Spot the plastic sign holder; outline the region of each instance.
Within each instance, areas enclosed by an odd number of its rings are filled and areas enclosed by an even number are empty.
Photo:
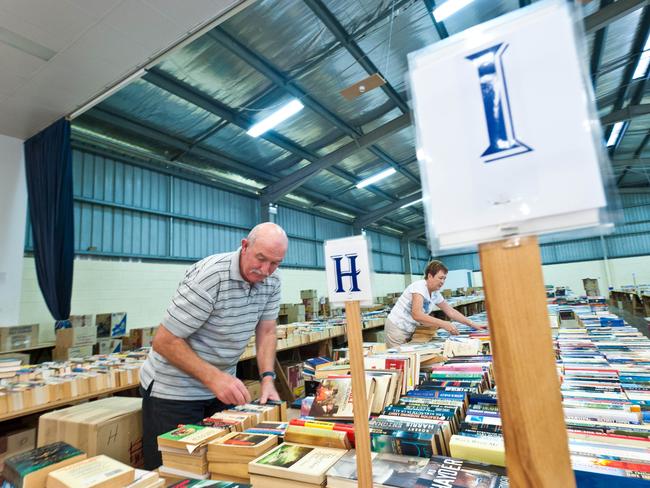
[[[355,446],[358,486],[364,488],[372,488],[373,484],[369,428],[368,420],[369,416],[365,383],[365,374],[360,303],[372,304],[371,275],[372,271],[369,256],[369,244],[364,235],[341,239],[332,240],[324,242],[326,272],[330,303],[335,304],[344,304],[346,312],[347,334],[352,382],[353,411],[355,432]]]
[[[408,56],[417,132],[417,153],[420,164],[428,237],[433,251],[479,245],[505,445],[508,475],[511,487],[575,487],[557,372],[549,327],[537,234],[595,227],[606,222],[607,191],[605,183],[612,184],[588,71],[580,17],[567,0],[545,0],[460,33]]]

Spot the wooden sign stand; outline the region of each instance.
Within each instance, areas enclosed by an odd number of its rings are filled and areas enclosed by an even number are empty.
[[[369,426],[369,418],[366,385],[362,332],[361,313],[359,301],[345,301],[347,333],[352,381],[353,412],[354,418],[356,463],[358,486],[362,488],[373,488]]]
[[[559,384],[549,324],[539,245],[536,237],[518,237],[480,245],[479,250],[489,323],[500,412],[506,449],[507,469],[511,488],[535,487],[540,488],[575,487],[575,479],[571,466]]]

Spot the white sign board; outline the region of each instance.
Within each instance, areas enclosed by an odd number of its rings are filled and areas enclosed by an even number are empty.
[[[329,299],[332,304],[342,304],[346,301],[359,301],[364,305],[371,305],[373,300],[371,285],[371,267],[368,241],[364,235],[339,239],[324,241],[325,261]]]
[[[551,232],[597,225],[606,200],[601,173],[605,160],[601,132],[588,79],[575,17],[568,1],[551,0],[541,2],[470,29],[410,55],[409,64],[418,139],[418,148],[429,237],[435,249],[455,248],[515,235]]]

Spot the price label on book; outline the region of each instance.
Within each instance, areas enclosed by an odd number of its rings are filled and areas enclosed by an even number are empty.
[[[330,240],[324,242],[326,276],[330,302],[334,304],[342,304],[346,301],[359,301],[363,305],[371,305],[373,298],[371,283],[371,275],[372,269],[370,263],[368,241],[364,235],[340,239]]]
[[[546,233],[594,226],[602,222],[601,211],[606,205],[603,180],[609,169],[585,60],[585,43],[574,7],[564,0],[548,0],[477,26],[409,55],[409,64],[417,133],[417,142],[429,236],[435,249],[456,248],[518,235]]]

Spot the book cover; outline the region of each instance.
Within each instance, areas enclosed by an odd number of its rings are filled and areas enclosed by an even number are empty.
[[[510,485],[505,474],[505,469],[497,466],[440,456],[433,456],[413,487],[418,488],[436,488],[440,487],[451,488],[505,488]]]
[[[350,377],[334,378],[324,379],[318,387],[316,393],[309,415],[316,418],[330,418],[334,419],[339,418],[353,418],[352,394],[352,381]]]
[[[159,446],[180,447],[185,447],[190,454],[199,447],[206,444],[213,439],[226,434],[228,430],[189,424],[179,425],[176,429],[161,435],[157,438]]]
[[[256,459],[249,464],[249,473],[259,474],[316,484],[322,484],[325,480],[325,474],[329,468],[345,454],[345,450],[300,445],[296,444],[284,443]]]
[[[373,483],[377,485],[401,488],[412,488],[420,475],[427,466],[428,462],[427,458],[371,452]],[[357,481],[356,455],[354,449],[345,454],[327,473],[327,486],[334,485],[336,480]]]
[[[16,488],[20,488],[28,486],[44,486],[47,475],[51,471],[82,460],[86,458],[86,454],[82,451],[64,442],[57,442],[51,444],[18,454],[5,460],[3,475],[7,481],[13,484]]]
[[[173,484],[169,488],[235,488],[249,488],[252,486],[247,483],[243,483],[227,481],[209,480],[205,480],[187,479],[180,482]]]
[[[48,475],[47,484],[47,488],[88,488],[121,487],[133,482],[135,475],[135,469],[104,455],[99,455],[53,471]]]

